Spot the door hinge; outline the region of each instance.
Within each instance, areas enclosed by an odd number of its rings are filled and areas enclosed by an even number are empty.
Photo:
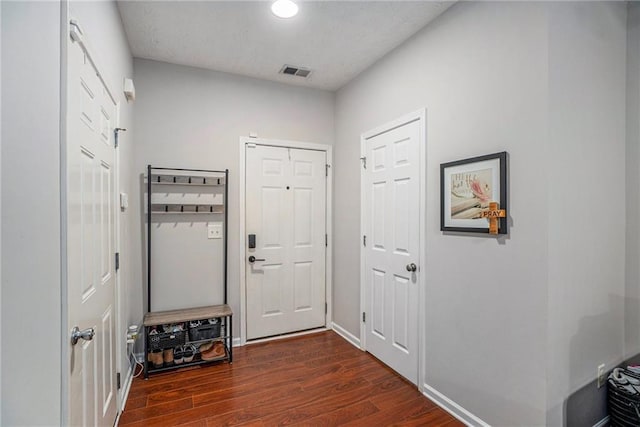
[[[366,246],[366,235],[363,235],[363,246],[367,247]]]
[[[325,247],[328,247],[328,234],[325,234]]]
[[[115,253],[115,269],[117,272],[120,268],[120,255],[119,253]]]
[[[359,159],[362,161],[362,165],[365,170],[366,168],[367,160],[366,156],[364,156]]]
[[[127,131],[127,129],[125,128],[119,128],[119,127],[114,129],[114,145],[116,149],[119,145],[119,132],[122,131]]]
[[[326,301],[325,303],[325,314],[327,314],[328,309],[328,305]]]
[[[364,312],[362,312],[362,322],[365,323],[366,321],[366,313]]]
[[[325,176],[328,177],[328,171],[331,166],[328,164],[326,164],[325,167]]]
[[[117,389],[119,390],[121,387],[121,374],[118,372],[116,375]]]

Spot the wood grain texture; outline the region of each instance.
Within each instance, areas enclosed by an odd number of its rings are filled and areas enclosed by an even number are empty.
[[[143,324],[145,326],[152,326],[166,324],[179,323],[188,321],[221,317],[228,316],[233,314],[230,306],[224,304],[220,305],[208,306],[184,309],[174,310],[155,312],[151,312],[144,315]]]
[[[360,351],[331,331],[234,348],[234,363],[200,366],[153,376],[148,380],[137,378],[133,382],[126,408],[120,419],[119,426],[172,426],[176,425],[206,427],[233,426],[280,426],[293,425],[316,426],[440,426],[455,427],[464,425],[423,396],[414,386],[369,354]]]

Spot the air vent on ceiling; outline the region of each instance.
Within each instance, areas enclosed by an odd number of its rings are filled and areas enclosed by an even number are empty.
[[[311,74],[311,70],[307,68],[295,66],[288,65],[284,65],[280,71],[281,74],[300,76],[299,77],[307,78]]]

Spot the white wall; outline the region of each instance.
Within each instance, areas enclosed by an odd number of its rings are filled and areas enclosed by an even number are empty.
[[[549,408],[548,425],[559,425],[563,420],[563,406],[567,397],[595,378],[598,364],[605,363],[609,370],[624,360],[625,327],[624,322],[625,282],[625,214],[623,202],[626,196],[625,172],[626,46],[626,4],[622,2],[584,3],[571,2],[550,4],[549,10],[549,142],[547,154],[549,162],[547,215],[548,229],[548,304],[547,396]],[[599,208],[616,207],[616,216],[604,219]],[[630,183],[629,187],[635,191],[638,183]]]
[[[332,144],[334,139],[334,95],[329,92],[295,87],[222,73],[146,60],[136,59],[134,63],[137,94],[135,118],[136,138],[134,175],[138,186],[130,204],[137,210],[138,219],[132,224],[132,235],[136,236],[137,249],[132,253],[134,265],[142,266],[145,270],[135,272],[134,280],[146,290],[145,219],[143,204],[144,196],[143,177],[148,163],[154,166],[230,170],[229,201],[229,301],[237,319],[241,319],[239,296],[239,202],[238,198],[239,136],[248,136],[250,132],[257,132],[261,138],[282,139]],[[184,260],[193,260],[186,268],[200,269],[197,254],[185,253]],[[235,320],[235,336],[239,335],[239,321]],[[203,292],[207,292],[206,282],[201,288]],[[181,286],[193,286],[190,282]],[[167,263],[175,262],[168,258]]]
[[[78,20],[86,34],[93,50],[120,106],[119,126],[128,130],[119,134],[119,161],[120,191],[130,194],[137,190],[133,169],[134,138],[133,121],[134,104],[126,101],[123,91],[123,78],[133,78],[133,61],[116,3],[112,1],[89,2],[72,0],[69,4],[69,16]],[[138,282],[134,281],[134,272],[141,268],[135,263],[133,255],[135,236],[131,234],[132,222],[137,220],[137,212],[134,207],[120,213],[120,257],[121,261],[119,275],[122,295],[120,310],[121,328],[115,336],[124,343],[128,325],[141,323],[142,314],[142,293]],[[123,381],[129,368],[129,363],[126,353],[127,348],[123,347],[121,363],[118,371],[122,373]]]
[[[360,226],[358,200],[350,195],[359,193],[359,136],[362,132],[423,106],[427,106],[427,230],[426,383],[492,425],[562,425],[567,397],[594,378],[598,362],[611,367],[624,357],[625,220],[604,219],[594,207],[615,205],[615,200],[625,200],[625,3],[457,3],[441,17],[338,92],[336,106],[335,180],[340,183],[335,193],[335,321],[357,336],[359,331],[359,273],[350,267],[358,263]],[[509,235],[505,238],[442,234],[439,230],[439,163],[504,150],[509,151]]]
[[[427,234],[426,383],[492,425],[542,425],[545,420],[546,294],[547,266],[546,217],[532,207],[545,206],[547,200],[546,173],[547,38],[545,5],[534,3],[466,3],[456,4],[433,23],[338,92],[336,114],[335,179],[337,183],[335,197],[335,321],[355,335],[359,335],[359,273],[351,267],[359,263],[360,200],[352,194],[360,194],[359,137],[362,132],[421,107],[427,107]],[[509,194],[510,233],[508,237],[445,235],[440,231],[439,163],[505,150],[510,153]]]
[[[2,279],[2,262],[0,261],[0,350],[2,345],[2,293],[1,289]],[[0,351],[0,425],[2,422],[3,413],[2,406],[2,352]],[[1,183],[2,181],[1,176],[2,164],[1,160],[2,156],[1,154],[2,150],[0,149],[0,213],[2,212],[2,187]],[[2,218],[0,214],[0,260],[2,259]],[[2,104],[0,101],[0,147],[2,144]],[[0,41],[0,75],[1,77],[2,63],[2,44]],[[2,34],[2,7],[0,4],[0,34]],[[0,77],[0,100],[2,99],[2,80]]]
[[[60,295],[61,291],[60,226],[60,126],[60,4],[56,2],[1,2],[2,14],[2,138],[1,155],[2,281],[1,292],[2,412],[0,424],[8,426],[19,425],[56,425],[60,423],[61,351]]]
[[[640,353],[640,228],[637,220],[640,216],[640,186],[634,184],[640,183],[640,3],[629,3],[628,14],[627,52],[626,125],[626,161],[625,168],[627,185],[626,192],[626,239],[625,322],[625,358],[632,357]]]
[[[61,335],[61,281],[60,176],[61,28],[62,10],[60,2],[2,2],[2,166],[2,204],[2,288],[1,307],[2,413],[0,425],[57,425],[61,423],[62,353],[61,342],[67,343]],[[113,88],[121,99],[121,126],[131,128],[132,110],[122,95],[122,78],[133,74],[132,60],[115,4],[111,2],[69,2],[69,14],[79,20],[100,60]],[[133,149],[130,145],[121,150],[122,188],[131,188],[130,174]],[[131,268],[123,268],[123,284],[126,293],[131,287]],[[141,310],[124,306],[125,319],[138,318]],[[124,248],[130,244],[125,230],[123,238]],[[121,367],[122,373],[127,371],[126,357]],[[123,231],[127,226],[127,215],[123,215]],[[141,308],[141,294],[137,301]],[[124,333],[117,336],[124,340]]]

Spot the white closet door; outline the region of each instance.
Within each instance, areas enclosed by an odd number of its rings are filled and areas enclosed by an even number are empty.
[[[414,121],[402,126],[391,129],[366,140],[366,167],[363,174],[362,190],[364,194],[363,218],[367,245],[363,248],[365,260],[365,278],[366,346],[367,350],[413,383],[418,384],[418,277],[420,225],[419,221],[420,185],[419,143],[420,121]]]
[[[117,413],[116,402],[115,281],[115,224],[117,212],[115,205],[115,159],[114,130],[116,107],[88,57],[78,43],[69,41],[68,49],[67,162],[68,229],[67,234],[68,262],[68,308],[69,324],[87,332],[86,339],[79,339],[75,346],[70,343],[69,380],[69,424],[75,426],[113,426]],[[89,340],[91,329],[96,334]]]

